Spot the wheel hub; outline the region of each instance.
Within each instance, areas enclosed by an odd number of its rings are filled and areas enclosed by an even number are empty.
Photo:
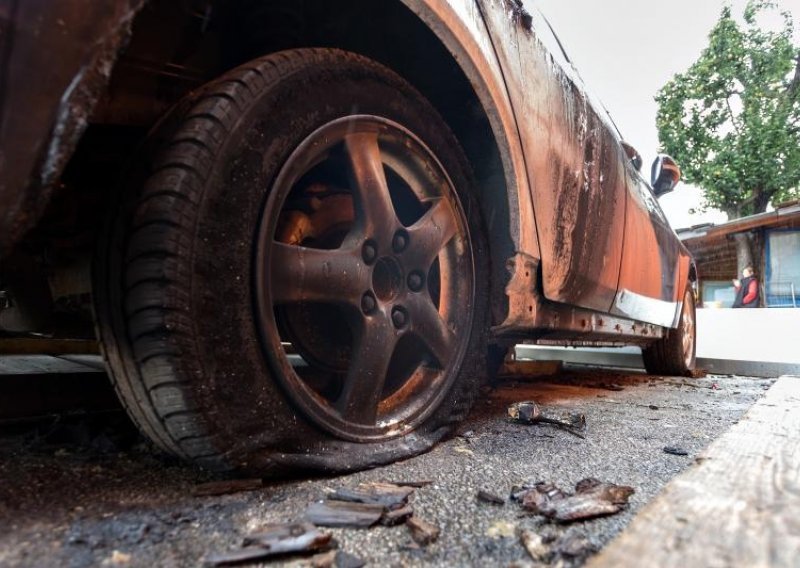
[[[403,271],[399,263],[394,257],[388,256],[381,258],[377,261],[373,270],[372,279],[372,287],[377,297],[384,302],[389,302],[398,296],[403,287],[404,279]]]

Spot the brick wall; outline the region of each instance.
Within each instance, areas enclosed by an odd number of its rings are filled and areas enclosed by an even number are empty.
[[[710,280],[729,280],[736,277],[737,267],[735,243],[723,235],[712,238],[707,238],[692,239],[685,242],[687,247],[693,255],[697,264],[698,276],[701,281]]]

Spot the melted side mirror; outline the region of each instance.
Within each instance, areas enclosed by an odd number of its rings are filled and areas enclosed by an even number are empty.
[[[670,157],[666,155],[660,155],[654,160],[651,171],[651,185],[656,198],[672,191],[681,179],[681,172],[676,162]]]

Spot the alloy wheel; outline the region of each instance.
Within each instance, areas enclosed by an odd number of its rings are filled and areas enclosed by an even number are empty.
[[[691,369],[694,358],[695,352],[695,312],[693,304],[693,298],[692,294],[687,292],[684,299],[684,303],[681,326],[682,328],[682,344],[685,366]]]
[[[374,116],[350,116],[324,125],[304,140],[284,163],[263,209],[256,261],[256,298],[260,331],[267,353],[288,396],[306,417],[341,438],[357,441],[379,440],[406,434],[433,413],[452,384],[463,358],[471,326],[475,284],[471,243],[462,204],[445,170],[424,143],[399,124]]]

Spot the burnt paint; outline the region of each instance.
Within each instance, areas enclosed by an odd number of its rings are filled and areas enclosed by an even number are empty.
[[[106,91],[106,71],[129,36],[129,24],[146,0],[60,0],[56,2],[30,0],[19,4],[24,7],[15,18],[3,13],[19,37],[8,52],[10,63],[4,69],[11,72],[15,90],[0,110],[3,118],[2,137],[5,163],[14,167],[0,168],[0,202],[6,205],[0,213],[0,256],[6,253],[35,222],[53,194],[61,168],[74,150],[74,142],[80,135],[89,116],[96,120],[107,109],[108,100],[101,101],[103,108],[94,109],[96,98]],[[485,188],[487,192],[502,193],[508,204],[508,214],[492,223],[494,232],[505,231],[515,250],[538,258],[539,253],[522,153],[511,106],[485,24],[475,0],[401,0],[445,45],[470,82],[483,107],[493,132],[502,163],[505,187]],[[51,56],[55,51],[61,55],[54,65]],[[8,139],[24,142],[11,148]],[[498,286],[496,296],[502,296],[502,286]]]
[[[84,130],[95,103],[105,90],[117,54],[129,36],[131,22],[145,0],[25,0],[15,3],[16,10],[3,13],[3,26],[9,33],[2,45],[1,74],[6,85],[0,113],[0,204],[0,257],[8,252],[16,240],[37,221],[50,198],[59,176]]]
[[[667,301],[674,301],[674,281],[668,278],[671,271],[665,262],[667,254],[673,263],[675,259],[674,250],[670,250],[666,241],[663,229],[664,224],[659,217],[660,211],[654,198],[642,184],[637,183],[636,177],[631,176],[629,206],[626,222],[626,243],[623,266],[620,279],[620,288],[632,291],[645,296]]]
[[[532,23],[533,19],[530,13],[525,9],[522,0],[508,0],[507,5],[510,10],[514,23],[529,31],[532,29]]]
[[[573,71],[559,67],[536,38],[534,19],[523,0],[403,0],[447,45],[473,85],[488,115],[501,152],[511,213],[507,228],[520,256],[541,260],[546,269],[541,284],[547,298],[605,311],[616,287],[621,245],[619,217],[625,197],[619,191],[618,168],[608,165],[621,157],[614,131],[604,114],[594,110]],[[0,255],[4,254],[38,218],[99,97],[104,91],[116,56],[129,37],[131,22],[146,0],[61,0],[57,2],[29,0],[7,5],[17,8],[0,13],[5,34],[0,62],[5,83],[21,86],[4,94],[0,132],[0,201],[5,205],[0,215]],[[533,310],[537,283],[531,280],[530,263],[512,263],[511,282],[527,281],[524,287],[508,286],[509,323],[515,319],[514,310]],[[533,203],[546,215],[537,230],[547,239],[547,246],[540,253]],[[59,53],[59,65],[52,65],[52,53]],[[515,114],[527,117],[532,110],[531,120],[517,121]],[[546,133],[546,143],[541,145],[540,133]]]
[[[688,279],[688,266],[692,258],[670,226],[659,204],[650,187],[642,177],[632,167],[628,169],[629,200],[626,213],[625,242],[619,285],[619,290],[627,290],[646,297],[675,304],[675,313],[679,312]],[[630,314],[643,321],[650,321],[664,325],[664,321],[656,320],[646,312]]]
[[[602,109],[596,109],[574,70],[561,65],[545,44],[557,45],[557,41],[544,41],[540,35],[551,33],[546,23],[527,1],[501,0],[478,0],[491,33],[515,112],[535,209],[535,217],[541,252],[543,294],[549,300],[601,311],[610,310],[616,292],[620,269],[625,215],[626,187],[624,164],[627,159],[613,127]],[[526,27],[518,15],[520,8],[532,15],[532,28]]]
[[[500,159],[504,183],[480,188],[486,202],[505,200],[507,207],[502,215],[494,215],[492,210],[485,218],[492,253],[500,249],[495,244],[510,241],[513,249],[504,248],[504,254],[494,254],[492,258],[492,275],[489,292],[491,298],[493,322],[497,323],[505,320],[514,303],[525,303],[528,295],[504,295],[504,287],[507,282],[503,262],[517,254],[539,259],[540,255],[530,188],[525,168],[523,152],[512,107],[503,78],[503,72],[496,57],[489,33],[479,6],[476,0],[401,0],[423,22],[452,54],[454,64],[460,67],[480,102],[491,128]]]
[[[510,302],[508,319],[501,325],[493,328],[493,333],[501,344],[510,345],[517,341],[532,340],[544,340],[573,345],[624,345],[631,344],[646,345],[663,336],[664,328],[651,324],[638,322],[596,311],[547,300],[538,293],[537,276],[539,269],[539,260],[522,255],[508,261],[507,266],[511,279],[506,289]]]

